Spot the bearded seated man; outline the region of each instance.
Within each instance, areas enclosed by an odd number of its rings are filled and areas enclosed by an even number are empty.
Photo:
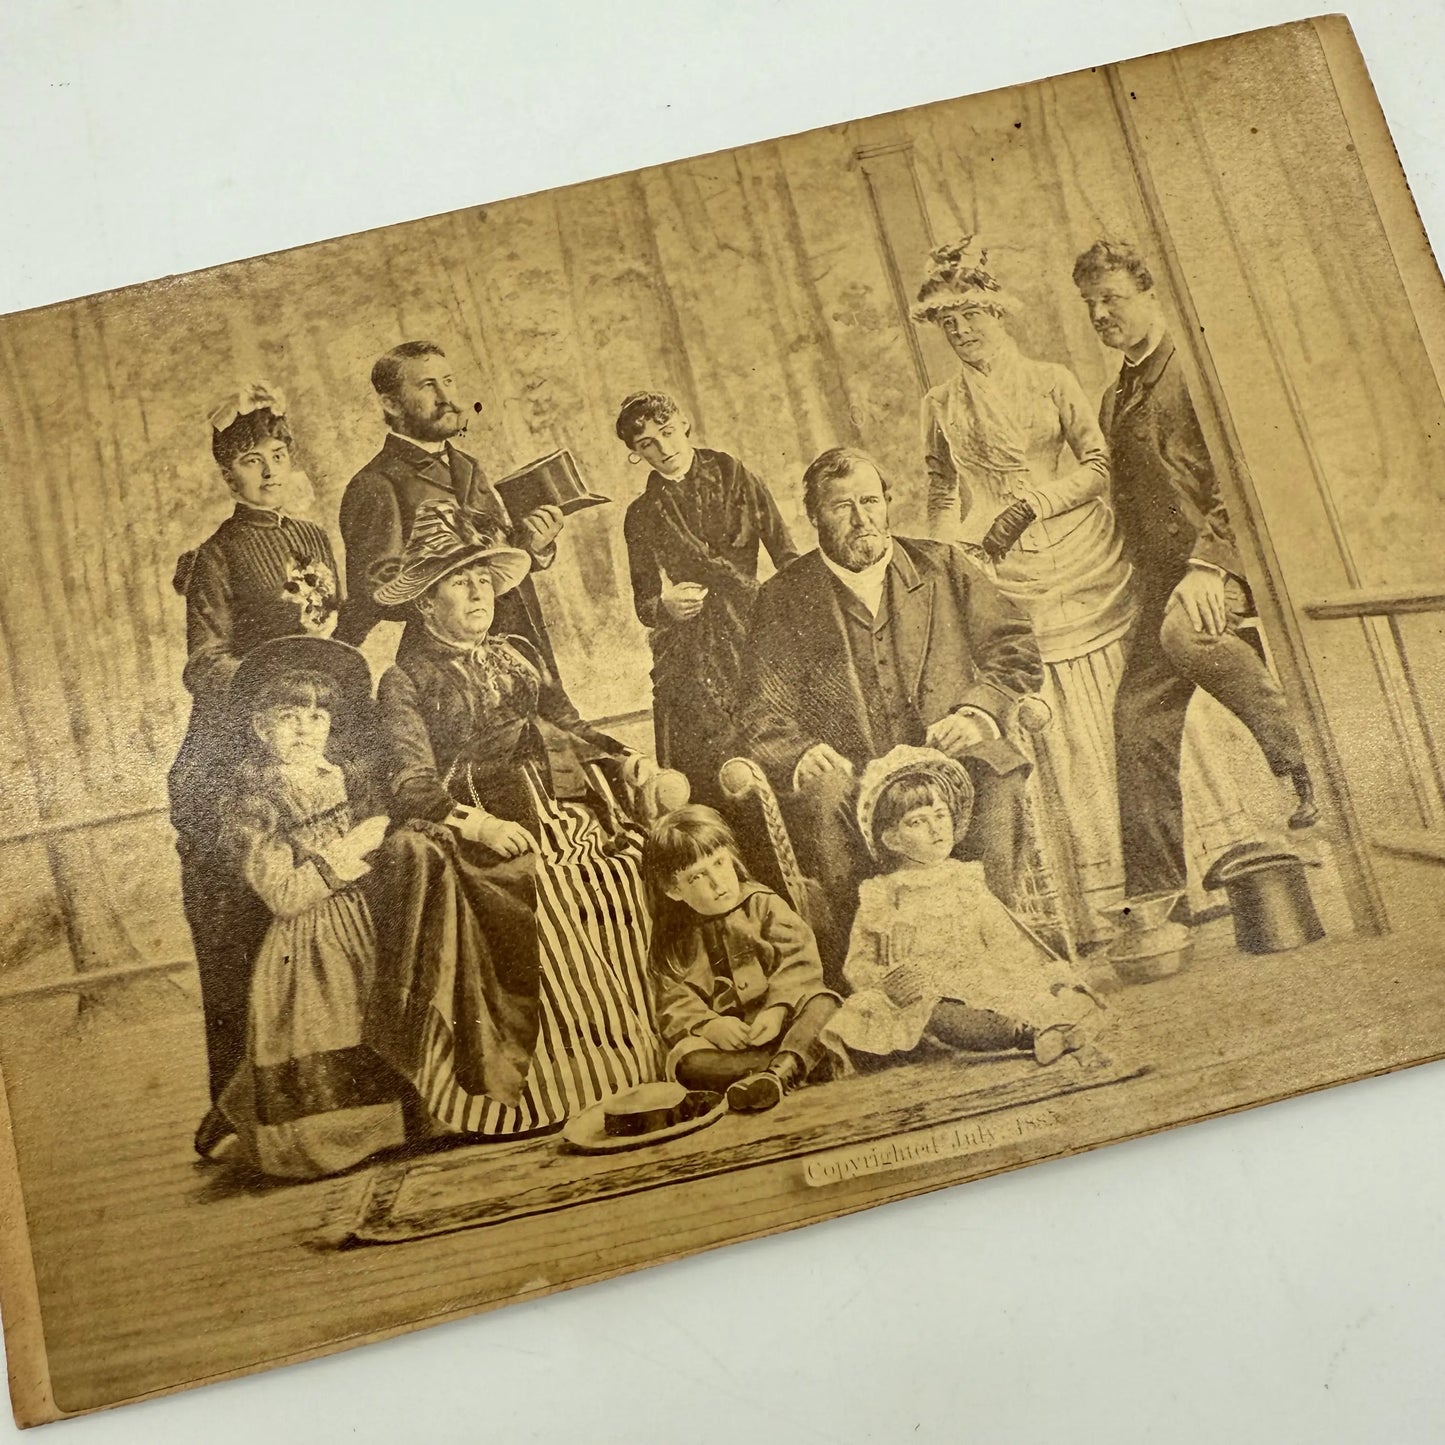
[[[990,890],[1006,904],[1014,899],[1024,840],[1024,789],[1029,763],[1004,734],[1018,701],[1043,682],[1039,653],[1028,619],[953,544],[891,535],[888,485],[873,459],[851,448],[833,448],[816,458],[804,475],[804,507],[818,535],[818,548],[788,565],[761,588],[748,640],[742,726],[751,754],[768,775],[785,811],[801,865],[820,884],[830,915],[817,923],[829,985],[837,987],[861,880],[876,869],[855,817],[858,776],[867,762],[898,745],[930,746],[964,763],[976,793],[972,821],[956,847],[958,856],[982,861]]]

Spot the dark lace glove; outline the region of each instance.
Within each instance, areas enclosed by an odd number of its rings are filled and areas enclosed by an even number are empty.
[[[1036,518],[1037,514],[1027,500],[1020,499],[1015,501],[997,516],[982,540],[982,548],[994,562],[1000,561],[1015,544],[1026,529]]]

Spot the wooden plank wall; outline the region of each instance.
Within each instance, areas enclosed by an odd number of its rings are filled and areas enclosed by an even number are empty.
[[[1167,220],[1239,433],[1288,592],[1294,600],[1348,595],[1353,587],[1435,585],[1443,578],[1441,505],[1445,500],[1445,403],[1365,180],[1353,160],[1354,138],[1332,98],[1331,78],[1312,31],[1299,26],[1256,37],[1264,56],[1260,65],[1231,65],[1228,49],[1149,58],[1124,66]],[[1411,718],[1415,706],[1384,623],[1312,622],[1303,634],[1356,806],[1367,828],[1427,825],[1403,763],[1399,717]],[[1445,633],[1437,616],[1407,629],[1411,669],[1436,731],[1445,723],[1437,708],[1445,675]]]

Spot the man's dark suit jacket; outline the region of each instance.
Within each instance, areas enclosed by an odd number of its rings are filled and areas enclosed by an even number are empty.
[[[1133,375],[1125,365],[1115,386],[1105,392],[1099,418],[1111,452],[1112,504],[1127,556],[1149,580],[1178,582],[1191,558],[1215,565],[1236,576],[1244,576],[1235,538],[1172,339],[1166,335]]]
[[[874,661],[852,655],[847,610],[867,611],[815,549],[787,566],[761,587],[747,644],[743,725],[751,756],[764,768],[776,788],[791,789],[793,772],[803,753],[820,741],[829,744],[858,768],[902,739],[874,737],[859,671]],[[867,620],[871,630],[886,621],[917,735],[907,740],[921,743],[923,729],[960,707],[978,708],[1005,731],[1019,697],[1039,689],[1043,675],[1037,646],[1027,617],[950,543],[895,536],[884,596],[887,613]],[[1010,772],[1025,761],[1014,746],[1001,738],[971,750],[999,772]]]
[[[380,620],[408,620],[407,609],[388,609],[373,602],[373,568],[384,559],[400,555],[420,503],[429,499],[451,499],[517,544],[517,528],[476,459],[449,444],[445,461],[389,432],[381,451],[349,481],[340,506],[340,527],[344,545],[347,586],[335,637],[357,646]],[[555,660],[531,577],[497,600],[496,633],[521,635],[538,648],[551,671],[556,672]],[[550,565],[550,558],[533,562],[534,569]]]

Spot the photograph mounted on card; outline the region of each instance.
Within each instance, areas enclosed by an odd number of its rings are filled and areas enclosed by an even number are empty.
[[[1445,1055],[1442,554],[1445,316],[1441,284],[1349,27],[1327,18],[819,130],[0,318],[0,737],[14,785],[0,793],[0,1067],[10,1128],[0,1140],[0,1287],[17,1420],[37,1423],[329,1351],[954,1183]]]

